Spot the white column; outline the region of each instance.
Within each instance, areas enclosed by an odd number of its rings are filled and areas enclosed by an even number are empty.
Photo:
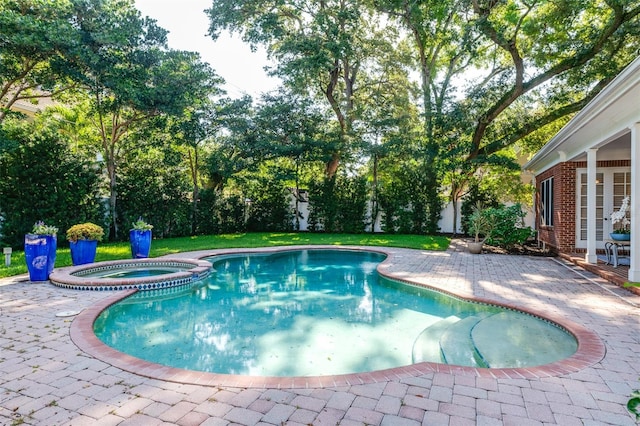
[[[585,262],[592,264],[597,264],[596,243],[596,185],[597,157],[596,159],[597,148],[592,148],[587,150],[587,249],[585,257]]]
[[[630,203],[631,239],[630,266],[628,274],[629,280],[633,282],[640,282],[640,172],[637,167],[640,167],[640,123],[636,123],[631,128],[631,198]]]

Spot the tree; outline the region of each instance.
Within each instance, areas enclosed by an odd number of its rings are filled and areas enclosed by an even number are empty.
[[[293,93],[263,94],[256,112],[256,125],[261,130],[259,134],[259,143],[263,148],[265,153],[270,153],[266,158],[281,159],[280,164],[282,180],[291,188],[292,180],[294,187],[292,191],[295,202],[294,207],[295,229],[300,229],[300,211],[301,177],[305,166],[309,169],[323,160],[332,156],[333,150],[325,140],[325,118],[318,106],[311,101]]]
[[[225,113],[220,116],[223,131],[212,142],[210,151],[205,162],[206,172],[209,180],[207,186],[216,191],[221,192],[232,175],[247,168],[254,166],[257,161],[257,156],[253,154],[257,138],[257,129],[254,122],[253,100],[248,95],[240,99],[224,101],[226,105],[222,109]]]
[[[170,125],[170,138],[176,143],[185,146],[192,186],[191,231],[194,235],[198,228],[198,206],[200,198],[200,190],[206,184],[202,182],[201,169],[205,168],[201,161],[201,157],[208,144],[210,148],[226,129],[233,127],[231,123],[243,115],[251,101],[249,97],[236,100],[224,98],[214,102],[208,98],[186,109],[181,117],[174,118]]]
[[[143,19],[130,1],[124,0],[97,1],[79,2],[74,24],[79,28],[83,41],[73,53],[79,72],[74,77],[90,95],[96,128],[100,139],[100,147],[106,166],[109,181],[110,227],[111,238],[116,238],[118,234],[117,201],[117,166],[124,140],[130,137],[130,133],[150,123],[150,119],[162,115],[180,115],[184,109],[207,96],[220,81],[207,64],[200,61],[197,53],[166,50],[166,31],[155,25],[154,21],[147,18]]]
[[[512,0],[500,1],[475,0],[464,2],[456,0],[417,2],[399,2],[393,1],[380,1],[378,6],[400,20],[413,36],[416,59],[420,65],[427,140],[427,164],[439,165],[448,175],[450,201],[457,203],[468,181],[480,166],[507,164],[501,151],[545,129],[579,110],[635,57],[640,34],[638,20],[640,5],[639,1],[602,0],[590,2],[563,0],[553,2]],[[434,186],[439,187],[444,176],[440,173]],[[458,85],[453,84],[457,75]]]
[[[480,101],[472,104],[476,119],[467,156],[468,160],[491,156],[541,128],[581,109],[637,55],[637,44],[640,40],[640,2],[636,0],[604,0],[589,2],[566,0],[553,2],[512,0],[502,3],[472,0],[477,28],[493,54],[485,56],[484,65],[491,64],[489,78],[471,88],[468,98]],[[529,106],[528,113],[521,114]]]
[[[393,33],[380,34],[378,22],[369,3],[362,1],[352,1],[334,0],[318,2],[309,0],[297,3],[255,0],[240,3],[232,0],[215,1],[207,12],[211,20],[210,33],[215,40],[223,29],[242,33],[245,39],[254,45],[265,44],[270,54],[278,60],[279,66],[273,72],[281,77],[289,87],[304,95],[310,94],[320,97],[326,101],[335,118],[332,131],[333,136],[327,139],[331,147],[331,155],[326,162],[325,175],[330,178],[334,176],[343,157],[350,154],[359,144],[358,137],[354,133],[354,123],[357,119],[356,106],[358,99],[367,95],[358,91],[365,88],[358,85],[358,79],[366,69],[368,61],[378,51],[389,48],[387,41]]]
[[[379,52],[378,60],[375,67],[360,80],[368,89],[369,96],[365,97],[358,104],[360,120],[358,132],[362,138],[364,160],[368,158],[371,178],[370,207],[372,222],[371,231],[375,233],[375,225],[380,213],[384,187],[389,181],[394,172],[405,167],[412,167],[410,163],[417,153],[420,141],[420,112],[415,101],[415,94],[419,91],[409,77],[410,51],[405,43],[401,43],[397,48]],[[419,179],[410,179],[404,183],[411,188],[409,192],[419,192],[424,190]],[[407,208],[408,204],[394,207]]]
[[[436,231],[442,205],[440,194],[443,188],[443,177],[453,164],[454,175],[450,180],[450,199],[454,204],[454,230],[457,219],[455,215],[457,211],[456,205],[461,190],[456,186],[461,175],[457,159],[462,140],[450,141],[451,137],[458,137],[461,133],[449,125],[459,126],[459,121],[450,119],[452,95],[457,89],[454,84],[455,79],[466,71],[480,53],[476,51],[477,45],[477,36],[473,31],[473,26],[465,12],[465,2],[457,0],[403,1],[380,1],[377,6],[408,31],[409,43],[413,50],[413,61],[419,72],[420,77],[422,121],[423,126],[420,154],[424,170],[419,173],[427,188],[423,200],[428,213],[427,229],[431,232]]]
[[[0,124],[4,121],[11,108],[19,101],[37,103],[39,99],[54,97],[73,87],[73,83],[68,77],[71,65],[66,54],[77,41],[77,30],[72,24],[72,3],[67,0],[0,0]]]
[[[255,171],[265,162],[282,158],[290,159],[297,170],[303,160],[317,161],[327,155],[326,144],[321,142],[324,130],[324,116],[311,101],[291,93],[285,92],[281,94],[265,94],[255,106],[249,98],[230,102],[219,117],[221,126],[225,131],[217,139],[209,161],[211,177],[219,188],[225,179],[236,173],[247,169]]]

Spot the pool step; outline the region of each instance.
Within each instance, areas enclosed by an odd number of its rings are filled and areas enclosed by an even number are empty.
[[[478,351],[472,339],[472,332],[476,325],[493,314],[488,313],[464,318],[452,324],[444,331],[439,340],[439,344],[442,354],[443,362],[449,364],[484,368],[488,366],[481,355]]]
[[[550,324],[534,319],[527,315],[514,312],[503,312],[498,314],[491,316],[480,322],[471,330],[471,337],[475,346],[490,367],[516,367],[531,365],[531,360],[536,359],[536,365],[541,365],[568,357],[577,350],[577,343],[572,339],[567,340],[565,332]],[[504,341],[495,341],[495,330],[500,330],[514,339],[511,343]]]
[[[439,342],[441,335],[446,331],[448,327],[457,322],[461,319],[452,315],[431,325],[423,330],[417,337],[414,342],[412,350],[412,359],[413,363],[424,362],[434,362],[443,363],[441,350]]]
[[[453,315],[441,320],[424,329],[414,341],[412,351],[413,362],[434,362],[473,367],[486,368],[517,367],[546,364],[569,356],[577,351],[577,342],[573,339],[567,339],[566,333],[555,326],[522,313],[508,311],[498,313],[492,312],[480,313],[461,319]],[[509,340],[496,338],[498,334],[509,336]]]

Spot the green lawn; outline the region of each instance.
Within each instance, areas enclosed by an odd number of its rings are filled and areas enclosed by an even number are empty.
[[[335,234],[313,233],[245,233],[208,236],[185,237],[153,240],[150,257],[155,257],[180,252],[223,248],[284,246],[305,244],[314,245],[326,244],[333,245],[357,245],[399,247],[428,250],[446,250],[450,241],[447,237],[435,236],[372,234]],[[99,243],[97,253],[96,261],[126,259],[130,258],[129,242],[119,242],[117,243]],[[14,250],[11,260],[11,266],[5,267],[3,261],[0,267],[0,278],[27,273],[23,251]],[[68,266],[72,265],[69,247],[59,247],[57,251],[56,267]]]

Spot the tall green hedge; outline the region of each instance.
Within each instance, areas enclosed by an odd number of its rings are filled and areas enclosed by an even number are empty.
[[[1,241],[5,246],[20,247],[24,244],[24,234],[29,232],[35,222],[41,220],[48,224],[59,228],[59,244],[64,244],[64,231],[74,224],[90,221],[101,224],[104,217],[99,196],[99,172],[92,162],[71,152],[68,144],[55,130],[46,127],[39,128],[32,124],[23,123],[15,126],[4,125],[4,130],[0,135],[0,145],[9,148],[0,153],[0,191]]]
[[[334,176],[333,178],[325,179],[320,182],[315,182],[310,185],[309,194],[310,213],[309,218],[310,230],[315,231],[353,233],[364,233],[367,226],[366,218],[367,206],[367,187],[365,178],[357,176]]]

